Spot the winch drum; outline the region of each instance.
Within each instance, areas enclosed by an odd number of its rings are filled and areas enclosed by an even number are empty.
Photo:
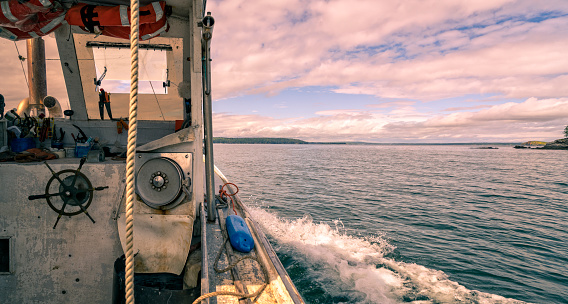
[[[191,192],[191,153],[137,153],[136,172],[136,192],[142,201],[148,206],[152,208],[165,210],[174,208],[182,202]]]

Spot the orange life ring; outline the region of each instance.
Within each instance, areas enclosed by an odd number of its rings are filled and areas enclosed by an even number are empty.
[[[116,26],[130,27],[130,8],[124,5],[116,6],[101,6],[82,4],[72,6],[69,10],[66,17],[66,21],[71,25],[76,25],[87,29],[89,32],[94,33],[95,26],[99,27]],[[140,16],[139,20],[140,24],[149,24],[159,22],[165,15],[165,1],[156,1],[158,2],[153,2],[140,8]]]
[[[16,23],[26,19],[34,15],[35,12],[27,5],[18,3],[18,0],[11,0],[5,1],[0,2],[0,26],[14,26]]]
[[[162,19],[154,23],[140,24],[139,31],[139,40],[147,40],[156,37],[169,30],[169,26],[167,22],[167,18],[164,16]],[[128,39],[130,38],[130,27],[120,26],[102,26],[95,29],[96,32],[102,35],[119,38]],[[84,27],[83,30],[90,31]]]
[[[18,28],[0,27],[0,37],[14,41],[25,39],[37,38],[48,34],[54,31],[61,26],[64,20],[65,15],[64,13],[51,20],[47,20],[43,22],[34,23],[29,31],[24,31]]]
[[[31,0],[25,1],[11,0],[6,1],[0,1],[0,25],[3,26],[14,27],[17,23],[27,19],[31,17],[37,13],[47,13],[53,4],[53,0]]]
[[[61,7],[56,10],[51,10],[44,13],[37,13],[26,19],[15,24],[15,26],[7,26],[10,27],[14,27],[24,32],[28,32],[35,31],[39,34],[44,35],[48,32],[50,32],[53,27],[62,23],[65,19],[65,10]]]
[[[22,1],[19,2],[23,2],[24,5],[27,5],[37,12],[44,12],[52,6],[54,2],[54,0],[26,0]]]

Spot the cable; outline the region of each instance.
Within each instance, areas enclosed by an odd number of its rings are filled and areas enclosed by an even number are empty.
[[[157,95],[154,90],[151,79],[149,82],[151,87],[157,103],[159,109],[163,119],[165,122],[165,117],[162,110],[158,100]]]
[[[155,98],[159,109],[163,119],[165,122],[165,117],[163,113],[156,94],[152,84],[152,82],[150,79],[149,82],[153,92]],[[147,76],[149,76],[148,71],[147,71],[145,63],[143,61],[142,67],[144,68],[144,72],[145,71]]]
[[[14,40],[14,44],[16,48],[18,55],[18,57],[20,61],[23,73],[24,73],[26,84],[28,88],[28,90],[30,89],[29,86],[28,79],[25,70],[23,66],[23,60],[25,60],[26,59],[22,56],[20,54],[19,50],[15,41]]]

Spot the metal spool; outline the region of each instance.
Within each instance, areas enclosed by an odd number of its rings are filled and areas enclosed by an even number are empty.
[[[144,203],[150,207],[156,209],[169,209],[178,205],[183,198],[182,195],[183,178],[184,180],[183,172],[178,164],[170,159],[161,157],[151,159],[144,163],[136,175],[136,191]]]

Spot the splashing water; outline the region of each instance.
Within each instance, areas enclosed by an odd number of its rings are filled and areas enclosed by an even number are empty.
[[[218,145],[216,157],[222,171],[242,188],[244,194],[269,207],[269,214],[262,207],[256,219],[262,220],[282,262],[307,303],[380,303],[384,302],[415,303],[516,303],[508,298],[539,303],[567,303],[568,293],[567,259],[568,219],[566,176],[561,168],[565,161],[565,151],[551,151],[540,153],[503,147],[497,150],[472,149],[467,146],[266,145]],[[309,213],[313,219],[301,217]]]
[[[398,262],[386,256],[393,251],[394,247],[381,237],[372,237],[364,238],[347,235],[343,230],[341,221],[337,220],[330,223],[333,227],[326,223],[314,223],[309,214],[302,218],[289,220],[280,218],[274,214],[260,207],[250,207],[252,215],[275,242],[275,251],[286,260],[291,259],[305,269],[299,276],[291,275],[299,289],[306,289],[304,295],[306,302],[328,303],[332,301],[336,303],[458,303],[525,303],[516,300],[468,289],[461,285],[448,279],[445,273],[412,263]],[[312,285],[317,285],[330,299],[324,302],[317,301],[325,296],[312,291],[316,288]],[[300,287],[303,281],[312,286]]]

